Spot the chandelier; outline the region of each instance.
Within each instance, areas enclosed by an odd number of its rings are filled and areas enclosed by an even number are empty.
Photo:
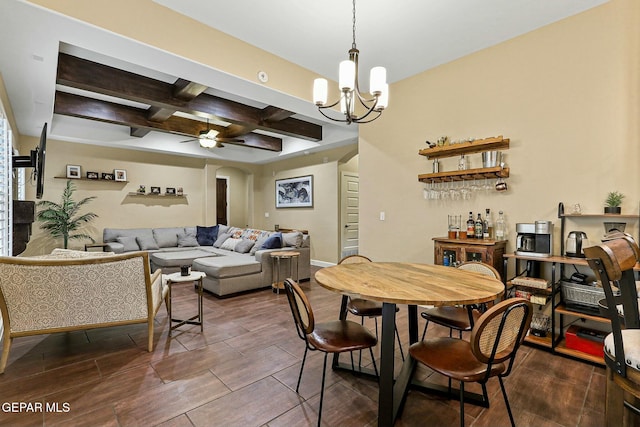
[[[356,15],[355,0],[353,0],[353,35],[352,48],[348,51],[349,59],[339,63],[339,78],[340,98],[334,103],[327,105],[328,89],[328,83],[326,79],[320,78],[314,80],[313,99],[321,114],[331,120],[349,124],[354,123],[368,123],[378,118],[387,106],[388,102],[389,89],[386,80],[386,68],[378,66],[370,70],[370,97],[364,97],[360,91],[358,79],[358,61],[359,51],[356,47]],[[339,105],[344,118],[334,118],[323,111]],[[365,109],[359,117],[356,113],[356,104]]]

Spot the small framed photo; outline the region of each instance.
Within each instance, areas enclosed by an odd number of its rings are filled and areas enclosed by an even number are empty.
[[[179,196],[183,196],[183,189],[182,187],[178,187],[177,189],[177,193],[175,193]]]
[[[90,171],[86,172],[86,178],[89,179],[99,179],[99,175],[98,172],[88,172]]]
[[[126,170],[116,169],[114,169],[115,181],[127,181],[127,175]]]
[[[153,186],[151,187],[150,188],[150,194],[161,194],[161,189],[162,188]]]
[[[66,170],[66,177],[69,178],[73,179],[77,179],[81,178],[81,167],[77,165],[67,165]]]
[[[175,188],[167,187],[166,190],[166,194],[169,195],[176,195],[176,190]]]
[[[102,173],[101,177],[102,177],[103,180],[109,180],[113,181],[115,177],[113,173]]]

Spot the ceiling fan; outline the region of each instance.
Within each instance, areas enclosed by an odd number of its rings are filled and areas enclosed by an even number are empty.
[[[209,128],[209,122],[207,119],[207,130],[200,131],[198,137],[182,141],[179,142],[184,143],[194,141],[198,141],[201,147],[208,149],[213,148],[221,148],[225,146],[221,142],[227,142],[244,143],[244,140],[234,138],[230,138],[218,137],[220,132],[217,130]]]

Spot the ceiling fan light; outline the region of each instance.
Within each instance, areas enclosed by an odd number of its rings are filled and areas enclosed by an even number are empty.
[[[204,148],[212,148],[216,146],[217,145],[217,141],[214,139],[213,139],[204,138],[199,140],[200,146]]]

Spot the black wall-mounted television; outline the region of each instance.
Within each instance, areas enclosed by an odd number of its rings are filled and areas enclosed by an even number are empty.
[[[44,174],[46,150],[47,128],[47,123],[45,123],[42,130],[39,143],[35,150],[31,150],[30,155],[26,156],[13,156],[12,161],[12,168],[25,168],[29,167],[34,168],[33,173],[33,180],[36,184],[36,199],[42,199],[44,188]]]

